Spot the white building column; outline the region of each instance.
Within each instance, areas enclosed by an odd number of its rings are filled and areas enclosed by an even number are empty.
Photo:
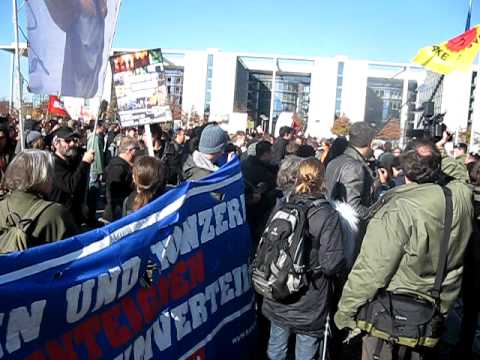
[[[273,73],[272,77],[271,94],[270,104],[269,123],[269,132],[273,137],[274,132],[273,123],[273,116],[275,101],[276,81],[277,72],[278,66],[278,58],[273,58]]]
[[[307,129],[307,134],[318,138],[327,137],[331,137],[331,130],[334,121],[338,65],[338,61],[334,59],[328,59],[316,58],[311,75],[310,94],[309,111]]]
[[[347,60],[345,61],[344,74],[341,111],[353,122],[364,121],[365,113],[365,108],[367,88],[368,68],[368,61]]]

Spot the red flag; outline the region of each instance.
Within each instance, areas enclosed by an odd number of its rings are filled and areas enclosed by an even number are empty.
[[[56,96],[50,96],[49,99],[48,112],[53,115],[70,118],[70,116],[66,110],[62,101]]]

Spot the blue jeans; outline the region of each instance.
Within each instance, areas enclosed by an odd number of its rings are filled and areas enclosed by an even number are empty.
[[[285,360],[287,356],[288,344],[288,340],[290,335],[290,331],[272,323],[271,322],[271,327],[267,353],[270,360]],[[296,334],[295,360],[312,360],[316,359],[316,355],[321,346],[323,339],[306,335]]]

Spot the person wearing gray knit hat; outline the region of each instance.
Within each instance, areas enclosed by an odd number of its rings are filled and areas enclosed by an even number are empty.
[[[228,136],[224,130],[220,126],[211,124],[207,126],[202,132],[200,138],[199,147],[199,151],[205,154],[223,153],[227,144],[229,140]]]
[[[194,151],[186,160],[183,166],[183,176],[185,180],[197,180],[206,176],[219,169],[219,167],[215,163],[224,155],[226,147],[229,141],[229,138],[226,132],[220,127],[218,125],[210,124],[204,128],[200,137],[198,151]]]

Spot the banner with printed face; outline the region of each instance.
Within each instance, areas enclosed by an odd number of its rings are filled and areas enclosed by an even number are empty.
[[[34,93],[89,98],[102,95],[106,68],[112,45],[120,4],[120,0],[30,0],[25,2],[27,14],[28,28],[29,90]]]
[[[250,248],[250,236],[246,220],[244,190],[239,161],[235,159],[210,176],[199,182],[187,182],[134,213],[103,228],[69,239],[0,257],[0,359],[117,359],[208,360],[215,359],[243,360],[248,358],[256,328],[253,296],[247,265]]]
[[[155,49],[131,53],[127,53],[111,57],[111,65],[113,76],[113,80],[118,109],[121,125],[125,127],[172,121],[172,114],[169,103],[169,96],[164,75],[163,57],[160,49]]]

